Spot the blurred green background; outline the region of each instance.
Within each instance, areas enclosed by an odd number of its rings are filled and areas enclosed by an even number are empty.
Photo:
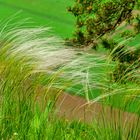
[[[74,17],[67,12],[67,7],[71,5],[72,3],[72,1],[64,0],[0,0],[0,21],[3,22],[1,21],[12,19],[12,21],[18,21],[24,19],[29,18],[28,22],[32,22],[31,26],[47,26],[52,27],[52,31],[57,35],[61,37],[66,38],[72,36],[74,27]]]

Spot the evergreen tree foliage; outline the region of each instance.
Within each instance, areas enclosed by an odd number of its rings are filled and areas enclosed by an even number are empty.
[[[76,30],[74,36],[76,37],[72,40],[80,44],[82,44],[87,45],[91,43],[96,44],[95,42],[105,34],[106,34],[116,29],[121,23],[127,19],[131,19],[130,18],[132,14],[132,11],[137,4],[138,4],[138,0],[75,0],[74,6],[68,7],[68,11],[72,13],[76,18]]]

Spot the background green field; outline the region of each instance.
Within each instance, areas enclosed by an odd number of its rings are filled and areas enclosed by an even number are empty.
[[[67,7],[71,5],[73,1],[59,0],[19,0],[0,0],[0,20],[3,20],[15,17],[17,21],[18,20],[21,20],[27,18],[29,18],[29,21],[35,23],[31,25],[43,26],[47,26],[52,27],[52,29],[56,35],[66,38],[72,36],[73,32],[74,23],[74,19],[72,15],[70,15],[67,11]],[[16,17],[15,15],[16,13]]]

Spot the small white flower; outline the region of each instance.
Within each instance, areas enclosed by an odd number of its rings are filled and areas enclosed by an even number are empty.
[[[12,135],[17,136],[19,134],[16,132]]]

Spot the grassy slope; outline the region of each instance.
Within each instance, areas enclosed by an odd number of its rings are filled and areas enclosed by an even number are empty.
[[[47,1],[47,2],[44,0],[41,1],[37,0],[32,2],[30,1],[24,0],[26,1],[10,0],[0,0],[0,19],[6,18],[14,14],[19,11],[21,11],[20,15],[19,13],[20,18],[19,19],[27,18],[31,18],[34,23],[35,21],[36,25],[49,26],[51,26],[56,34],[61,36],[62,37],[69,37],[71,36],[73,32],[74,20],[71,15],[67,13],[66,8],[68,6],[73,2],[65,2],[62,0],[61,1],[55,0]]]

